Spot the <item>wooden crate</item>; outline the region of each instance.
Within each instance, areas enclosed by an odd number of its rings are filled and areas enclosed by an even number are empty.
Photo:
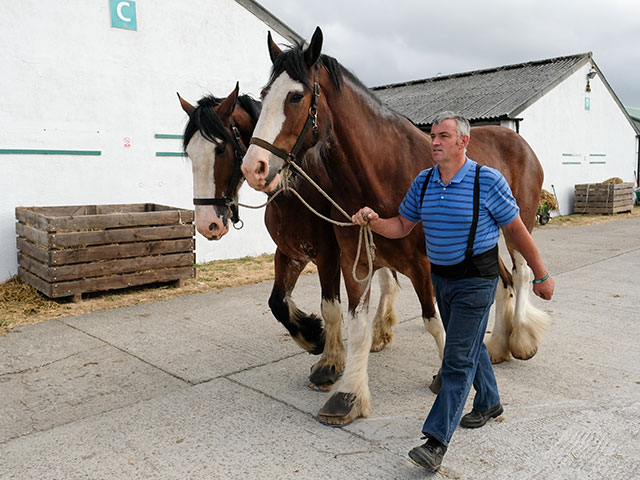
[[[83,293],[115,289],[158,282],[177,281],[195,276],[194,211],[148,203],[143,204],[64,206],[42,207],[19,207],[15,208],[19,272],[19,278],[51,298],[72,296],[78,301]]]
[[[613,214],[623,212],[629,212],[633,209],[634,201],[634,184],[630,182],[616,184],[604,184],[600,183],[590,184],[581,184],[575,185],[574,208],[574,213],[600,214]]]

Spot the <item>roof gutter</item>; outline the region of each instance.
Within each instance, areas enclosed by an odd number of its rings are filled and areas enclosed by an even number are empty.
[[[290,41],[295,45],[304,43],[304,39],[268,10],[256,1],[252,0],[234,0],[239,4],[283,37]]]

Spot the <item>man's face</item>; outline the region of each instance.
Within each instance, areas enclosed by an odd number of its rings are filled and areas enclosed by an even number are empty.
[[[463,140],[467,138],[465,135],[461,140],[458,136],[457,129],[457,122],[453,119],[445,119],[442,123],[433,125],[431,129],[432,149],[432,158],[438,163],[444,161],[456,159],[460,156],[460,152],[463,152],[467,142]]]

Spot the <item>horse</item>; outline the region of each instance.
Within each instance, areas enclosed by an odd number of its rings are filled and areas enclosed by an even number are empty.
[[[296,167],[301,168],[347,212],[354,213],[364,205],[369,205],[383,217],[394,217],[406,192],[419,172],[435,165],[431,155],[431,139],[405,117],[387,107],[334,58],[321,53],[323,32],[317,27],[307,48],[300,44],[283,51],[274,43],[269,32],[267,42],[272,65],[270,77],[261,94],[263,107],[241,169],[249,185],[259,191],[270,192],[287,182],[287,188],[299,188],[301,181],[291,181],[287,172]],[[371,322],[366,312],[357,308],[365,288],[348,274],[353,266],[359,234],[353,229],[334,227],[341,253],[341,262],[348,298],[348,348],[344,373],[318,414],[319,422],[336,426],[345,425],[370,414],[370,393],[368,385],[368,347],[371,342]],[[536,353],[541,336],[550,321],[547,314],[533,307],[529,301],[529,283],[531,272],[521,254],[515,250],[510,239],[504,235],[513,266],[510,273],[500,259],[500,286],[496,299],[494,329],[486,341],[493,363],[512,358],[529,359]],[[541,165],[529,145],[516,133],[505,127],[473,127],[467,154],[479,163],[500,170],[509,183],[521,211],[522,219],[530,232],[533,228],[543,177]],[[409,276],[421,303],[424,323],[439,345],[444,346],[444,329],[432,301],[433,293],[423,231],[417,227],[405,239],[391,240],[374,234],[376,246],[374,268],[388,267]],[[366,272],[366,260],[362,254],[354,263],[359,276]],[[338,214],[334,208],[331,215],[337,219]]]
[[[269,303],[272,312],[301,348],[312,354],[322,354],[321,358],[312,368],[308,382],[310,387],[320,390],[328,390],[344,369],[345,357],[341,326],[339,249],[333,230],[324,222],[301,207],[296,198],[275,197],[266,207],[265,222],[268,230],[277,247],[274,260],[275,276]],[[229,231],[229,221],[235,224],[241,222],[238,210],[238,191],[244,179],[240,173],[240,163],[256,124],[261,104],[248,95],[239,95],[239,84],[225,99],[208,96],[203,97],[195,107],[178,95],[182,107],[189,118],[183,137],[183,148],[192,162],[196,223],[198,232],[210,240],[220,239]],[[378,277],[381,294],[376,320],[376,340],[372,346],[373,351],[382,350],[393,338],[391,327],[396,321],[393,304],[399,287],[395,273],[386,268]],[[324,325],[319,317],[299,310],[291,299],[291,294],[302,271],[310,261],[316,263],[321,287],[321,313]],[[299,228],[281,229],[282,225],[303,219]],[[320,201],[315,200],[314,204],[322,210]]]

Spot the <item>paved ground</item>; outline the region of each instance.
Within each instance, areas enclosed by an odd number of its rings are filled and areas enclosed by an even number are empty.
[[[499,419],[476,431],[457,430],[440,473],[428,474],[409,460],[406,452],[419,443],[420,428],[434,397],[426,387],[438,364],[435,345],[422,326],[417,301],[406,278],[396,305],[399,319],[392,346],[370,357],[370,383],[373,400],[373,415],[340,430],[323,426],[313,417],[328,396],[305,388],[305,379],[316,357],[301,352],[272,317],[267,306],[269,283],[57,320],[26,327],[0,339],[0,479],[299,479],[364,478],[391,479],[439,478],[482,479],[640,479],[640,320],[638,294],[640,263],[640,218],[619,220],[596,226],[537,229],[534,235],[557,282],[556,296],[550,303],[536,302],[552,314],[553,323],[537,355],[527,362],[511,361],[495,367],[506,413]],[[317,312],[320,300],[315,276],[301,278],[294,297],[300,306]]]

